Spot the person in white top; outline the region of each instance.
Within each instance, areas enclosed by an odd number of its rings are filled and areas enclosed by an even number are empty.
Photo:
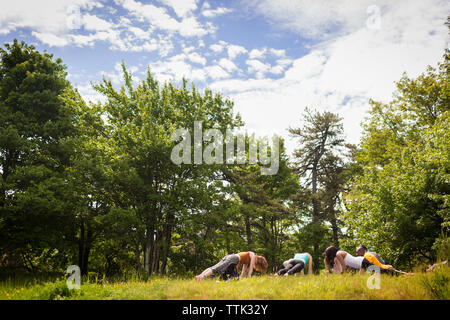
[[[329,246],[323,254],[324,258],[325,268],[326,273],[329,273],[329,268],[334,268],[336,264],[337,272],[342,273],[346,272],[346,267],[348,266],[354,269],[360,270],[360,274],[363,274],[364,270],[362,267],[364,257],[356,257],[345,251],[340,250],[333,246]]]

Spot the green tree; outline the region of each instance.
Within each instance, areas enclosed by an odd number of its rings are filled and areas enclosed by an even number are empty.
[[[411,267],[416,263],[425,262],[429,263],[435,260],[437,253],[433,246],[442,234],[448,234],[449,202],[450,145],[449,130],[449,55],[447,51],[438,70],[429,67],[426,72],[415,79],[410,79],[405,74],[397,84],[397,89],[393,101],[387,104],[371,101],[372,107],[370,117],[364,126],[364,133],[361,143],[361,149],[356,156],[358,172],[352,180],[352,187],[346,198],[346,204],[349,210],[345,215],[346,224],[352,236],[357,240],[375,248],[391,261],[402,266]]]
[[[137,218],[128,221],[139,225],[128,225],[130,229],[136,230],[137,243],[136,248],[142,251],[144,270],[149,274],[166,272],[167,263],[175,227],[197,213],[211,208],[211,199],[216,191],[216,186],[208,181],[214,181],[220,165],[176,164],[171,161],[171,153],[177,142],[171,139],[176,129],[187,128],[193,138],[194,121],[203,121],[203,134],[207,128],[216,128],[223,132],[228,127],[234,128],[241,125],[240,117],[233,114],[233,104],[218,94],[214,94],[206,88],[203,95],[192,85],[189,90],[185,79],[179,88],[170,83],[160,86],[148,70],[146,78],[134,87],[131,76],[123,64],[124,83],[118,92],[105,78],[102,83],[95,85],[95,89],[106,96],[107,102],[102,105],[102,111],[107,121],[105,134],[108,138],[108,145],[103,146],[114,156],[111,162],[113,183],[110,192],[117,207],[126,210]]]
[[[65,246],[64,233],[67,229],[71,208],[70,202],[65,200],[70,196],[64,172],[69,163],[72,150],[71,137],[75,131],[72,123],[73,109],[65,105],[65,97],[71,89],[66,77],[65,68],[60,59],[52,60],[52,55],[39,53],[34,47],[15,41],[0,49],[0,211],[0,250],[11,256],[16,255],[21,257],[24,265],[30,270],[34,270],[38,262],[45,260],[48,256],[57,254],[56,248],[60,248],[60,253]]]
[[[336,114],[329,112],[315,112],[307,108],[304,115],[304,122],[303,127],[293,128],[289,128],[290,135],[298,140],[299,148],[295,150],[293,165],[302,182],[309,191],[311,209],[309,217],[311,225],[307,229],[313,233],[310,238],[313,246],[312,254],[314,261],[314,267],[316,271],[318,270],[321,247],[320,242],[326,235],[322,232],[327,229],[321,226],[326,218],[324,205],[326,205],[328,216],[336,228],[337,224],[335,217],[334,206],[339,189],[335,186],[330,190],[331,184],[339,185],[341,182],[331,181],[324,181],[330,178],[329,171],[333,169],[340,170],[335,164],[336,160],[330,161],[330,159],[336,159],[332,155],[339,156],[342,152],[344,145],[343,130],[342,119]],[[331,200],[321,201],[321,184],[326,182],[328,187],[328,196]],[[338,192],[335,194],[330,194],[331,190]],[[336,238],[338,234],[336,229],[334,235]]]

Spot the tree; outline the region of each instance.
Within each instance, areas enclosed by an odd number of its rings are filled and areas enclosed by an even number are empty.
[[[411,79],[404,75],[397,84],[397,90],[392,101],[388,104],[371,101],[372,107],[370,117],[364,126],[364,133],[361,143],[361,149],[356,155],[358,172],[352,179],[352,186],[345,200],[349,210],[345,215],[346,224],[355,239],[373,247],[391,261],[401,266],[411,267],[416,263],[429,263],[435,261],[438,251],[436,245],[442,234],[448,234],[449,209],[448,205],[450,164],[449,111],[449,55],[447,50],[443,61],[440,65],[439,70],[429,67],[426,72],[415,79]]]
[[[57,254],[56,248],[64,248],[65,244],[64,232],[67,226],[71,208],[70,202],[66,201],[69,196],[64,171],[69,163],[72,147],[70,138],[75,130],[72,123],[73,110],[64,104],[64,98],[70,88],[66,78],[65,67],[60,59],[52,60],[52,55],[39,53],[34,47],[16,40],[0,49],[0,168],[1,172],[0,183],[0,250],[11,256],[18,255],[22,258],[23,264],[30,270],[34,270],[39,259],[45,259],[50,255]]]
[[[284,244],[288,237],[288,233],[294,220],[293,198],[297,192],[299,186],[297,178],[289,164],[284,145],[284,141],[280,139],[279,149],[275,151],[271,149],[270,152],[278,152],[279,166],[277,173],[273,175],[261,175],[261,164],[249,165],[237,165],[224,169],[224,179],[230,183],[230,189],[238,204],[238,216],[243,226],[241,233],[245,235],[246,245],[239,250],[252,250],[265,256],[269,264],[269,268],[278,267],[281,254],[284,248]],[[262,143],[260,138],[256,143]]]
[[[131,76],[123,65],[124,82],[119,91],[112,86],[111,82],[105,79],[94,87],[108,99],[102,106],[102,111],[107,120],[105,134],[108,138],[108,145],[104,145],[113,156],[111,163],[113,184],[109,191],[117,207],[127,211],[137,218],[129,220],[139,225],[128,225],[129,229],[136,230],[137,248],[143,252],[144,260],[144,269],[148,274],[157,273],[165,274],[174,228],[198,212],[211,210],[210,197],[217,192],[215,185],[208,182],[214,181],[220,165],[175,164],[171,160],[171,152],[178,141],[173,141],[172,137],[176,130],[183,128],[188,129],[193,137],[194,121],[203,121],[203,134],[207,128],[215,128],[224,132],[227,127],[233,128],[241,125],[240,117],[233,114],[233,104],[207,89],[202,96],[193,85],[189,90],[185,79],[179,89],[172,84],[160,86],[148,70],[146,78],[134,87]]]
[[[325,220],[324,209],[321,204],[319,191],[320,183],[320,175],[333,167],[327,167],[331,162],[324,160],[327,155],[329,160],[333,154],[338,155],[344,145],[342,119],[336,114],[328,112],[314,112],[307,108],[304,115],[304,127],[292,128],[288,128],[291,136],[298,139],[299,147],[294,153],[294,160],[293,164],[300,178],[304,180],[306,187],[310,189],[310,202],[312,206],[311,215],[311,227],[309,228],[313,233],[312,239],[313,243],[313,254],[315,270],[318,270],[320,251],[319,253],[320,240],[324,235],[320,234],[323,229],[318,226]],[[331,195],[332,198],[337,195]],[[330,211],[330,206],[327,210]]]

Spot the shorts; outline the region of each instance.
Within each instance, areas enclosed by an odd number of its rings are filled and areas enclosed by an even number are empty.
[[[221,274],[225,272],[231,265],[235,265],[236,266],[239,262],[239,255],[235,254],[232,254],[225,256],[221,261],[212,267],[211,267],[213,274]]]

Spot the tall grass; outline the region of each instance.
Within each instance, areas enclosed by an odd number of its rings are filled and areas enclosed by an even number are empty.
[[[125,281],[119,280],[84,278],[80,290],[68,290],[64,277],[51,281],[22,282],[7,280],[0,282],[0,299],[36,299],[43,300],[74,299],[104,300],[121,299],[168,299],[172,300],[183,299],[232,299],[305,300],[330,299],[339,300],[380,299],[384,300],[425,299],[450,299],[450,271],[448,267],[443,267],[431,273],[418,273],[411,277],[381,275],[380,289],[370,289],[366,286],[369,275],[350,274],[334,275],[294,276],[277,278],[268,275],[224,282],[213,279],[208,279],[198,282],[191,279],[160,277],[149,277],[146,281],[136,277]]]

